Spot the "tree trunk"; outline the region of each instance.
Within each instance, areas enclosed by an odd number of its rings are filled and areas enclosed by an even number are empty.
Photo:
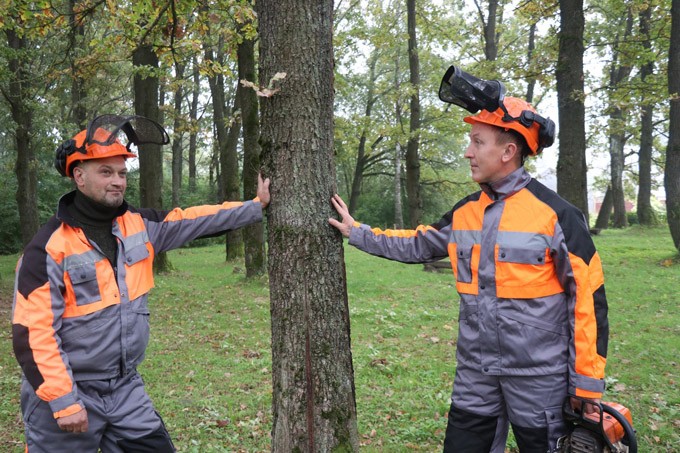
[[[38,186],[37,170],[38,166],[36,160],[30,133],[33,121],[33,111],[29,103],[34,101],[27,91],[31,79],[24,65],[26,46],[26,40],[12,29],[5,29],[8,46],[13,52],[8,64],[10,73],[9,88],[5,95],[10,107],[12,118],[15,123],[15,139],[17,155],[15,166],[15,172],[17,179],[17,187],[16,198],[21,226],[22,243],[25,247],[39,230],[38,198],[37,194]]]
[[[637,198],[637,215],[640,225],[652,225],[657,222],[656,215],[651,205],[651,196],[652,180],[651,176],[653,148],[653,113],[655,106],[648,98],[647,93],[643,90],[641,97],[640,144],[638,162],[639,184]],[[651,48],[650,25],[652,10],[652,5],[639,12],[640,32],[643,38],[642,45],[648,52]],[[647,77],[652,75],[654,71],[654,59],[649,59],[642,64],[640,71],[640,76],[643,87],[647,84]]]
[[[669,133],[666,155],[664,182],[666,197],[666,204],[668,224],[675,247],[680,253],[680,95],[680,0],[673,0],[671,8],[671,35],[669,52],[668,75],[668,88],[671,95],[670,108]]]
[[[159,97],[159,79],[156,73],[159,66],[159,60],[151,44],[142,44],[134,50],[132,57],[133,64],[136,69],[133,81],[134,99],[134,106],[135,114],[149,118],[162,124],[160,120]],[[144,144],[139,146],[140,196],[140,207],[163,209],[162,191],[163,187],[163,162],[161,145],[151,144]],[[154,260],[154,273],[165,272],[171,268],[166,253],[159,253]],[[145,66],[143,71],[138,70]]]
[[[224,85],[220,81],[212,69],[209,69],[207,77],[211,93],[213,109],[213,127],[216,140],[216,154],[218,157],[217,162],[223,153],[221,150],[227,147],[228,137],[228,129],[226,119],[224,94]],[[218,197],[220,201],[226,201],[226,190],[220,169],[220,173],[218,181]],[[210,43],[204,43],[205,47],[205,51],[204,62],[209,63],[215,61],[215,56]]]
[[[395,145],[395,167],[394,185],[395,189],[394,198],[394,229],[403,229],[404,225],[402,194],[402,147],[398,136]],[[395,113],[396,125],[402,132],[404,129],[403,124],[402,107],[401,99],[398,95],[395,100]],[[394,87],[396,93],[400,93],[400,62],[399,55],[395,55]]]
[[[623,174],[625,163],[624,148],[626,140],[626,122],[624,112],[618,105],[617,99],[611,98],[609,109],[609,141],[611,176],[611,185],[614,211],[613,228],[623,228],[628,226],[625,203],[625,197],[623,183]],[[621,48],[632,33],[634,20],[629,7],[625,20],[625,29],[622,40],[618,35],[613,43],[613,53],[612,66],[610,72],[610,93],[614,96],[617,89],[628,77],[632,69],[630,65],[619,63]]]
[[[419,60],[416,36],[416,0],[407,0],[408,53],[409,57],[410,81],[413,91],[410,102],[410,129],[406,155],[406,185],[408,200],[410,227],[414,228],[421,223],[423,210],[420,186],[420,164],[419,153],[420,113],[419,86],[420,88]]]
[[[607,229],[609,226],[609,222],[612,210],[613,205],[613,201],[611,186],[608,186],[604,196],[602,204],[595,223],[595,228],[600,229]]]
[[[537,26],[537,23],[532,23],[530,27],[528,44],[527,53],[527,66],[531,68],[535,47],[535,34]],[[527,83],[526,100],[529,104],[533,103],[534,92],[536,84],[536,78],[533,74],[528,78]]]
[[[609,121],[610,126],[609,133],[609,142],[612,202],[614,215],[613,224],[613,228],[624,228],[628,226],[625,204],[625,198],[623,182],[625,133],[623,113],[619,107],[610,106],[611,111]]]
[[[560,0],[560,11],[559,54],[556,72],[559,124],[559,153],[557,167],[557,190],[560,195],[581,210],[588,220],[586,149],[585,129],[584,80],[583,62],[584,48],[583,38],[584,26],[583,0]]]
[[[401,154],[401,145],[397,141],[395,148],[395,159],[394,194],[394,229],[403,229],[403,210],[401,197],[402,193],[401,186],[401,167],[402,163]]]
[[[181,131],[181,118],[182,112],[183,90],[184,64],[176,61],[175,66],[176,72],[175,76],[177,83],[174,95],[174,113],[173,132],[172,155],[172,207],[180,206],[181,187],[182,183],[183,152],[182,142],[183,134]]]
[[[189,141],[189,191],[193,194],[196,190],[196,164],[198,125],[198,105],[200,90],[200,81],[198,63],[196,56],[194,55],[192,59],[193,78],[192,97],[190,112],[191,129]]]
[[[234,122],[229,128],[229,119],[225,110],[225,88],[223,76],[211,72],[208,79],[213,102],[213,120],[218,142],[220,169],[220,178],[218,184],[218,192],[220,201],[234,201],[241,198],[239,190],[237,143],[240,132],[240,122]],[[226,237],[226,260],[230,261],[244,256],[243,242],[241,229],[227,232]],[[209,44],[205,44],[205,60],[220,62],[214,55],[213,51]],[[235,96],[233,113],[238,108]]]
[[[259,129],[258,102],[255,92],[248,87],[238,96],[241,110],[244,160],[242,173],[244,196],[246,200],[255,198],[257,194],[257,177],[260,171],[260,147],[258,141],[260,133]],[[252,277],[266,273],[266,255],[264,237],[264,223],[255,223],[243,229],[246,277]],[[238,69],[238,77],[240,81],[245,80],[256,83],[254,41],[244,37],[243,41],[237,47]]]
[[[234,201],[241,199],[240,186],[238,152],[238,141],[241,134],[240,97],[244,89],[239,83],[234,98],[234,112],[227,136],[227,140],[226,147],[221,147],[220,151],[221,179],[224,186],[225,200]],[[228,231],[226,235],[226,259],[230,261],[240,259],[244,257],[244,252],[243,233],[242,229]]]
[[[287,73],[286,79],[277,83],[281,91],[261,101],[261,140],[263,161],[271,179],[271,203],[268,209],[270,294],[272,329],[273,409],[272,452],[310,452],[355,451],[359,450],[352,360],[350,346],[350,330],[342,238],[326,222],[333,213],[329,200],[336,191],[333,157],[333,92],[332,0],[301,2],[294,0],[263,0],[257,2],[260,39],[260,81],[264,86],[278,72]]]
[[[378,50],[373,48],[369,61],[369,75],[366,104],[364,116],[364,125],[362,128],[358,148],[354,176],[352,180],[352,185],[348,207],[350,214],[354,214],[358,206],[358,200],[360,196],[366,162],[366,145],[368,130],[368,126],[370,122],[373,106],[375,102],[375,85],[376,77],[375,72],[378,56]]]
[[[487,20],[484,26],[485,54],[486,61],[496,61],[498,52],[496,25],[497,25],[497,20],[498,0],[490,0],[488,6],[488,15]]]
[[[71,93],[71,102],[72,106],[71,115],[71,120],[77,127],[79,131],[84,130],[87,126],[86,92],[84,85],[84,80],[80,74],[80,70],[74,56],[77,50],[83,47],[84,27],[79,16],[75,13],[76,0],[69,0],[69,50],[70,48],[69,57],[72,76]]]

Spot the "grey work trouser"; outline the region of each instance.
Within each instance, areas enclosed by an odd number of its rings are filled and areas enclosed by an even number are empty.
[[[123,377],[98,381],[81,381],[77,383],[79,395],[86,407],[88,419],[88,432],[76,434],[62,431],[59,427],[48,404],[40,399],[27,381],[23,378],[21,390],[21,402],[28,453],[96,453],[100,448],[103,453],[121,453],[127,451],[142,451],[149,446],[147,440],[152,439],[153,452],[173,452],[174,448],[160,417],[155,411],[139,374],[135,372]],[[140,449],[120,446],[141,439],[145,446]]]
[[[480,420],[487,419],[489,425],[485,451],[495,452],[502,451],[498,441],[507,433],[507,421],[513,426],[520,451],[530,451],[522,448],[520,440],[541,433],[546,447],[544,451],[549,451],[555,448],[556,441],[568,431],[562,415],[562,405],[567,396],[568,377],[566,373],[540,376],[489,376],[475,370],[459,366],[456,372],[452,396],[452,410],[459,409],[469,417],[479,416]],[[460,445],[465,443],[466,432],[464,428],[447,432],[447,437],[454,434],[459,439],[448,439],[447,445]],[[476,421],[471,419],[463,421],[475,425]],[[448,448],[452,452],[458,451],[456,448]],[[489,439],[494,439],[492,447]],[[460,451],[467,451],[463,447]]]

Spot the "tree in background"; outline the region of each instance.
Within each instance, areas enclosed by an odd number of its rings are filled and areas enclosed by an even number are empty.
[[[68,4],[69,8],[69,52],[67,53],[70,65],[72,81],[71,88],[71,120],[77,126],[77,130],[84,130],[87,125],[87,108],[85,103],[87,96],[85,85],[85,80],[77,62],[78,53],[82,53],[82,48],[84,43],[85,29],[82,17],[78,10],[77,4],[76,0],[69,0]]]
[[[413,228],[422,223],[423,204],[420,184],[421,180],[419,148],[420,144],[421,111],[420,96],[420,73],[419,52],[417,42],[416,9],[416,0],[407,0],[408,57],[411,88],[409,130],[409,136],[406,153],[406,188],[408,203],[409,225]]]
[[[142,42],[134,50],[132,56],[135,73],[133,79],[134,109],[135,115],[140,115],[162,124],[159,103],[160,96],[158,71],[159,65],[159,60],[151,42]],[[158,209],[163,209],[163,161],[161,145],[153,144],[145,144],[139,146],[138,154],[140,174],[140,206]],[[154,260],[154,272],[166,272],[171,267],[166,253],[159,253]]]
[[[611,187],[612,200],[614,213],[613,228],[623,228],[628,226],[626,211],[623,179],[625,160],[624,149],[627,139],[626,102],[617,96],[622,87],[627,86],[628,78],[633,68],[629,63],[626,53],[626,43],[630,39],[633,29],[634,20],[631,7],[627,6],[617,11],[610,21],[618,26],[611,44],[612,59],[609,69],[609,83],[608,88],[609,96],[607,110],[609,114],[608,130],[609,140]]]
[[[234,63],[225,61],[227,44],[222,30],[213,26],[215,10],[210,9],[210,4],[206,2],[201,8],[204,22],[208,32],[203,35],[204,59],[212,99],[213,115],[213,123],[216,134],[219,163],[219,172],[218,195],[221,201],[240,199],[240,185],[237,145],[241,130],[241,121],[238,109],[237,83],[232,81],[233,88],[227,88],[225,74],[234,74],[230,67]],[[243,257],[243,235],[241,230],[226,232],[226,260],[232,260]],[[231,108],[226,106],[229,99],[232,103]]]
[[[653,77],[656,57],[653,53],[651,31],[651,25],[652,11],[657,7],[650,3],[638,13],[639,29],[643,51],[640,66],[640,83],[643,88],[640,99],[641,108],[640,123],[640,142],[638,156],[638,176],[639,185],[637,199],[637,212],[638,220],[641,225],[652,225],[658,222],[651,204],[652,182],[652,170],[654,119],[653,115],[656,103],[654,102],[653,95],[649,94],[645,88],[649,87]]]
[[[257,81],[255,54],[255,41],[257,32],[252,4],[248,3],[242,14],[243,19],[239,26],[240,39],[237,50],[238,66],[238,77],[243,93],[239,96],[242,121],[243,151],[243,168],[242,175],[244,195],[244,199],[251,199],[256,196],[257,178],[260,171],[260,147],[258,142],[260,134],[258,99],[254,90],[244,88],[244,82],[249,82],[256,86]],[[244,227],[243,232],[246,273],[246,277],[252,277],[266,273],[266,257],[263,222]]]
[[[670,97],[670,108],[669,135],[666,156],[664,183],[667,198],[666,205],[668,223],[675,247],[680,252],[680,0],[673,0],[671,10],[672,23],[671,28],[668,70],[668,89]]]
[[[263,162],[271,181],[272,201],[268,209],[270,297],[272,331],[273,417],[271,450],[275,452],[307,451],[358,451],[359,445],[350,339],[349,316],[342,239],[326,222],[331,215],[330,197],[336,191],[333,157],[333,93],[334,65],[332,38],[333,1],[300,2],[295,0],[263,0],[256,3],[259,22],[259,81],[273,80],[276,72],[286,74],[277,93],[261,101],[261,141]]]
[[[668,120],[665,103],[667,94],[666,66],[670,25],[668,10],[670,4],[664,0],[649,2],[627,2],[619,0],[603,0],[590,11],[586,34],[590,50],[599,64],[594,67],[591,63],[587,77],[590,83],[589,115],[586,122],[588,126],[588,155],[591,163],[596,162],[606,148],[609,155],[609,181],[599,189],[609,188],[608,203],[603,203],[595,226],[601,229],[610,226],[621,228],[633,221],[647,226],[657,222],[652,198],[653,190],[660,187],[663,152],[662,146],[664,132],[654,127]],[[627,213],[627,206],[637,198],[637,219]],[[628,188],[637,183],[637,196]],[[602,212],[603,208],[614,212]]]
[[[556,78],[559,116],[558,124],[559,154],[557,166],[557,191],[560,195],[580,209],[588,220],[586,149],[585,131],[584,76],[583,62],[584,58],[584,25],[583,0],[560,0],[559,54],[556,71]]]
[[[38,201],[37,187],[38,183],[34,144],[32,138],[32,133],[34,110],[32,104],[34,94],[31,90],[36,82],[28,66],[31,60],[28,56],[31,49],[23,30],[24,24],[20,14],[14,17],[7,17],[15,26],[4,29],[8,47],[11,52],[8,58],[9,80],[7,87],[3,86],[2,91],[4,97],[9,106],[12,118],[15,124],[14,133],[17,156],[15,167],[17,182],[16,201],[20,208],[19,213],[21,227],[22,244],[26,245],[38,230],[39,222],[37,205]]]

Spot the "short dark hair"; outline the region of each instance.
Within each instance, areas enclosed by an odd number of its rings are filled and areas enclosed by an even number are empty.
[[[531,155],[531,151],[526,141],[526,140],[522,134],[512,129],[503,129],[498,126],[497,143],[503,144],[511,142],[515,143],[517,146],[521,156],[521,161],[523,165],[525,158]]]

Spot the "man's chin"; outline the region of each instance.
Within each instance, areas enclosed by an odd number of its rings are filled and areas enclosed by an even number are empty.
[[[117,208],[121,206],[123,202],[124,198],[122,195],[119,197],[108,197],[103,201],[105,201],[103,204],[108,207],[113,208]]]

